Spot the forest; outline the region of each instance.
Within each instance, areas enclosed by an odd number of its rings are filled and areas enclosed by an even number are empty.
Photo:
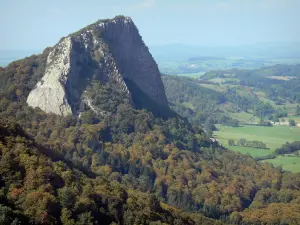
[[[282,171],[268,163],[257,163],[252,157],[232,152],[209,139],[200,123],[190,123],[181,116],[174,113],[167,118],[157,117],[149,110],[133,108],[126,99],[108,85],[93,83],[87,94],[92,96],[97,107],[104,108],[110,113],[96,116],[86,105],[82,105],[82,115],[79,119],[73,116],[63,117],[45,113],[38,109],[27,107],[26,100],[29,92],[43,75],[49,48],[42,54],[33,56],[12,63],[7,67],[0,69],[0,121],[0,223],[7,224],[161,224],[300,224],[300,175]],[[193,99],[198,92],[203,93],[203,99],[198,99],[200,107],[204,109],[195,119],[204,122],[218,104],[226,100],[229,93],[224,95],[205,89],[190,88],[184,82],[181,89],[188,89]],[[189,95],[184,95],[180,88],[173,100],[189,101]],[[268,107],[262,107],[264,112],[273,113]],[[214,97],[212,103],[208,98],[212,93]],[[178,83],[176,79],[170,78],[170,82]],[[167,94],[170,86],[166,85]]]
[[[277,64],[279,65],[252,70],[243,70],[235,69],[224,71],[212,71],[205,74],[200,78],[204,80],[208,79],[212,79],[214,77],[224,78],[226,74],[231,74],[231,77],[236,78],[236,81],[232,81],[229,83],[238,84],[244,86],[252,87],[267,92],[267,97],[280,104],[284,100],[295,101],[296,103],[300,103],[300,94],[299,90],[300,84],[300,64],[296,65],[285,65]]]
[[[188,118],[191,123],[200,125],[201,123],[209,134],[212,129],[207,124],[223,124],[229,126],[239,126],[239,121],[227,113],[232,112],[236,113],[243,112],[251,113],[253,117],[261,118],[260,125],[267,126],[270,124],[264,122],[265,119],[273,119],[276,121],[280,118],[287,115],[287,111],[280,109],[276,109],[269,103],[264,102],[252,95],[241,95],[237,87],[228,88],[222,92],[199,85],[199,81],[189,78],[184,77],[168,76],[166,75],[162,77],[165,87],[168,99],[171,103],[171,108],[183,117]]]

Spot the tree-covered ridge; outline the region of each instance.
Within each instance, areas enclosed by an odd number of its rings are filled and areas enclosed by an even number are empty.
[[[248,113],[249,111],[259,118],[273,118],[282,116],[280,111],[275,109],[271,104],[262,102],[257,96],[249,95],[241,95],[236,87],[225,88],[222,92],[201,86],[199,81],[190,78],[171,76],[162,76],[168,99],[171,103],[172,109],[184,117],[188,118],[193,124],[202,124],[207,131],[214,130],[211,126],[211,124],[218,123],[233,126],[238,126],[239,121],[227,114],[230,112],[238,113],[239,112],[244,112]]]
[[[225,78],[227,74],[231,74],[231,77],[238,79],[235,81],[230,82],[244,86],[254,87],[267,93],[268,98],[279,102],[283,100],[287,100],[293,102],[300,103],[300,94],[299,90],[300,84],[300,65],[277,65],[275,66],[267,67],[259,69],[253,70],[240,70],[236,69],[224,71],[215,71],[209,72],[203,75],[204,76],[200,78],[204,80],[209,80],[215,78]]]
[[[0,80],[1,78],[0,87],[0,98],[2,110],[4,110],[7,105],[7,100],[14,101],[20,101],[24,104],[29,93],[35,86],[38,81],[42,78],[45,68],[47,58],[50,48],[46,48],[42,54],[38,55],[34,55],[26,58],[22,60],[15,61],[11,63],[6,67],[0,67]]]
[[[255,212],[266,209],[275,201],[287,205],[293,203],[298,204],[300,192],[299,175],[286,173],[268,164],[259,164],[250,157],[232,153],[212,142],[199,126],[193,126],[178,116],[167,119],[156,117],[146,110],[137,110],[109,87],[92,85],[87,94],[93,97],[93,101],[99,101],[97,106],[110,112],[106,114],[97,114],[90,111],[88,104],[83,106],[80,117],[62,117],[44,113],[39,110],[28,107],[25,102],[28,93],[27,88],[30,83],[34,85],[34,71],[41,71],[45,58],[42,54],[12,64],[2,70],[0,75],[1,91],[0,116],[10,121],[17,121],[20,125],[34,140],[28,140],[27,135],[9,134],[12,144],[7,145],[8,141],[4,141],[2,152],[14,152],[18,136],[25,138],[26,151],[18,148],[8,161],[17,163],[11,167],[10,163],[1,173],[1,177],[20,176],[10,182],[17,181],[19,185],[10,187],[5,180],[1,184],[4,189],[3,199],[6,201],[4,211],[20,214],[9,217],[22,219],[22,215],[34,224],[42,224],[46,215],[48,225],[56,221],[70,221],[79,224],[88,224],[92,221],[103,221],[107,224],[113,223],[122,224],[150,224],[150,222],[173,224],[214,224],[213,220],[206,220],[202,215],[221,220],[225,223],[231,224],[236,222],[247,224],[246,209]],[[17,193],[23,189],[29,192],[39,191],[43,192],[37,196],[28,195],[29,200],[23,201],[27,197],[20,194],[16,200],[10,200],[12,187],[17,187]],[[61,178],[62,182],[46,186],[51,180],[48,174]],[[270,188],[273,192],[267,202],[263,196]],[[290,198],[278,197],[293,192]],[[23,151],[30,156],[20,159]],[[31,159],[32,151],[36,153],[35,160]],[[22,173],[18,166],[29,170]],[[24,186],[28,179],[31,189]],[[236,220],[236,212],[243,220]],[[25,81],[15,85],[16,81],[21,79]],[[29,67],[28,74],[22,67]],[[32,69],[36,63],[40,63],[36,69]],[[300,216],[297,211],[293,211],[296,217]],[[162,213],[157,201],[161,202]],[[62,210],[52,212],[53,208]],[[17,95],[19,89],[23,94]],[[71,176],[66,178],[65,172]],[[262,224],[267,221],[260,219]],[[151,205],[149,209],[147,202]]]
[[[214,113],[218,113],[218,105],[224,103],[226,100],[225,96],[221,93],[210,89],[201,87],[192,79],[187,78],[164,75],[162,78],[165,88],[167,96],[172,108],[178,113],[184,117],[195,123],[199,124],[203,123]]]
[[[52,159],[42,154],[39,148],[18,125],[10,124],[1,119],[0,126],[0,197],[1,201],[0,206],[0,223],[4,225],[13,224],[66,224],[70,225],[107,224],[151,224],[151,222],[158,224],[166,223],[171,224],[221,224],[213,220],[206,218],[200,215],[195,215],[188,213],[184,213],[179,210],[160,203],[154,195],[147,195],[125,188],[116,182],[109,182],[104,178],[98,175],[96,179],[91,179],[82,174],[80,171],[72,170],[62,161],[52,161]]]

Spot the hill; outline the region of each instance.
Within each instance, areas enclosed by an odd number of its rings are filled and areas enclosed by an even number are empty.
[[[53,48],[47,48],[41,55],[35,55],[12,63],[8,66],[0,69],[0,118],[7,118],[0,127],[0,141],[1,209],[5,217],[0,217],[7,224],[21,222],[25,224],[161,224],[239,224],[267,223],[270,219],[282,223],[298,222],[300,217],[298,207],[300,192],[299,174],[288,173],[267,163],[257,163],[252,157],[234,153],[213,142],[199,126],[192,124],[166,107],[159,108],[167,111],[167,116],[158,115],[146,106],[155,98],[146,91],[135,92],[134,86],[141,88],[135,78],[124,82],[131,92],[131,97],[108,82],[91,78],[85,90],[92,102],[80,105],[78,114],[73,112],[66,115],[62,113],[48,112],[41,107],[34,108],[27,104],[28,98],[36,88],[46,87],[45,75],[54,78],[56,85],[54,91],[63,91],[67,99],[76,92],[67,93],[62,79],[57,82],[56,75],[66,75],[71,86],[74,74],[66,72],[74,70],[76,76],[79,65],[74,64],[66,71],[54,64],[52,68],[47,59],[52,58]],[[275,209],[278,210],[270,217],[260,217],[261,213]],[[205,88],[204,96],[218,93]],[[278,216],[287,210],[293,215],[289,217]],[[113,41],[108,43],[113,48],[118,47],[120,43]],[[135,75],[139,81],[143,76],[138,69]],[[73,81],[80,84],[84,77],[80,76],[78,80]],[[58,51],[57,59],[66,53]],[[122,65],[123,61],[116,61],[117,66]],[[141,104],[137,108],[135,98]],[[159,76],[157,82],[158,87],[161,81]],[[51,75],[47,74],[54,68]],[[120,58],[127,57],[120,54]]]
[[[185,117],[191,122],[202,126],[210,136],[214,136],[223,145],[235,151],[243,153],[249,154],[258,159],[265,159],[269,157],[271,162],[275,162],[273,152],[282,145],[286,143],[299,140],[299,128],[295,127],[288,127],[293,120],[295,126],[300,120],[299,93],[299,65],[292,66],[286,65],[277,65],[254,70],[239,70],[213,71],[203,74],[200,79],[194,79],[183,77],[167,76],[163,76],[163,81],[165,85],[167,95],[172,107],[176,112]],[[241,139],[246,139],[250,141],[262,141],[270,151],[263,149],[254,149],[250,147],[236,146],[229,146],[228,142],[236,143]],[[289,156],[289,160],[282,160],[281,166],[286,169],[297,172],[298,156],[293,157]],[[214,124],[223,124],[215,127]]]
[[[30,91],[27,100],[28,105],[32,107],[37,107],[47,113],[52,113],[65,116],[69,114],[79,115],[82,105],[88,105],[91,110],[98,114],[108,113],[102,108],[97,107],[89,95],[88,90],[92,86],[91,83],[97,83],[104,84],[119,92],[132,104],[137,108],[151,108],[152,111],[161,109],[161,114],[168,110],[168,105],[160,75],[158,68],[137,30],[136,26],[129,17],[118,16],[110,20],[101,20],[61,39],[59,43],[49,50],[43,76],[36,85],[34,89]]]
[[[53,151],[37,144],[16,124],[11,124],[1,120],[0,123],[0,136],[1,162],[0,167],[1,199],[0,210],[1,212],[0,223],[4,225],[9,224],[80,224],[84,225],[101,223],[102,224],[122,223],[120,224],[148,223],[158,221],[171,224],[177,223],[190,224],[221,224],[216,221],[204,217],[200,215],[194,215],[190,213],[184,213],[177,209],[169,207],[159,202],[156,197],[152,195],[148,195],[125,188],[116,182],[109,182],[106,178],[99,176],[95,179],[85,175],[81,172],[69,166],[65,163],[57,158]]]
[[[285,64],[294,65],[300,63],[299,47],[299,43],[262,43],[248,46],[216,46],[208,47],[194,46],[175,44],[160,46],[153,46],[149,49],[158,63],[160,71],[165,74],[174,75],[195,76],[200,77],[202,73],[208,72],[214,70],[228,70],[236,68],[239,69],[259,69],[262,67],[273,66],[277,64]]]
[[[169,101],[175,103],[177,108],[175,111],[180,112],[181,115],[187,116],[191,119],[200,121],[200,123],[204,123],[203,118],[207,118],[207,116],[199,117],[195,117],[196,113],[214,116],[215,123],[223,123],[218,112],[225,116],[233,118],[243,123],[257,123],[262,119],[277,122],[281,119],[289,120],[289,118],[297,120],[297,116],[300,111],[297,106],[300,104],[299,95],[299,73],[300,69],[299,65],[292,66],[278,65],[255,70],[238,70],[214,71],[206,73],[199,79],[195,79],[171,76],[163,76],[163,79]]]

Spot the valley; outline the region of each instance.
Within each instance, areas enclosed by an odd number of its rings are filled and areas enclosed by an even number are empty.
[[[253,70],[239,70],[241,69],[211,71],[198,76],[184,74],[184,77],[167,76],[163,77],[168,98],[173,104],[172,108],[177,112],[188,119],[195,124],[201,124],[211,137],[215,138],[224,146],[231,150],[245,154],[249,154],[258,160],[263,160],[272,163],[276,166],[282,166],[284,170],[295,172],[300,172],[299,161],[299,155],[288,156],[285,161],[282,155],[274,156],[266,160],[277,149],[287,142],[300,141],[300,110],[298,97],[300,92],[297,88],[300,84],[299,80],[300,76],[299,65],[277,65]],[[227,141],[232,140],[236,142],[242,138],[253,141],[254,140],[261,141],[266,144],[268,150],[241,146],[229,146]],[[282,89],[285,87],[289,89]]]
[[[208,72],[212,70],[227,70],[236,68],[239,69],[258,69],[265,66],[272,66],[278,64],[291,64],[291,65],[300,63],[300,58],[290,59],[289,58],[285,59],[245,59],[237,57],[225,58],[203,57],[195,57],[187,60],[172,61],[168,61],[164,60],[159,61],[159,69],[165,73],[171,75],[178,75],[199,78],[203,73]]]
[[[278,148],[286,142],[290,142],[299,141],[300,133],[300,128],[291,127],[287,126],[276,126],[270,127],[247,125],[242,125],[238,127],[230,127],[222,125],[216,125],[218,131],[214,131],[214,136],[222,145],[231,150],[237,152],[244,154],[250,154],[254,158],[258,158],[267,156],[272,154],[274,150]],[[261,160],[261,162],[268,162],[276,166],[282,166],[283,170],[290,171],[296,173],[300,172],[300,159],[299,155],[292,154],[288,155],[282,154],[273,159]],[[249,140],[254,140],[261,141],[267,145],[268,149],[263,149],[247,147],[237,146],[229,146],[228,143],[229,140],[233,140],[236,142],[242,138]]]
[[[248,140],[256,140],[261,141],[267,145],[268,150],[264,150],[264,152],[273,151],[281,146],[287,142],[299,141],[300,132],[300,128],[292,128],[288,126],[277,126],[269,127],[261,126],[245,125],[241,125],[238,127],[233,127],[222,125],[216,125],[218,130],[214,132],[214,135],[223,145],[228,146],[228,140],[233,140],[237,142],[239,139],[244,138]]]
[[[150,50],[158,63],[160,71],[166,74],[173,75],[182,75],[192,77],[200,77],[202,73],[208,72],[214,70],[246,69],[259,69],[263,67],[272,66],[279,64],[291,65],[300,64],[299,43],[259,43],[261,44],[256,44],[241,46],[207,46],[205,47],[197,46],[179,45],[179,44],[160,46],[150,46]]]
[[[195,55],[188,51],[201,51],[197,48],[179,48],[183,55],[173,54],[174,46],[167,47],[168,51],[160,50],[161,56],[151,53],[156,51],[147,47],[132,17],[118,15],[110,19],[101,19],[70,34],[62,33],[58,42],[36,54],[10,62],[7,66],[0,66],[0,224],[7,225],[130,225],[134,224],[157,225],[286,225],[300,224],[300,151],[300,66],[297,62],[299,56],[294,45],[282,45],[280,49],[265,45],[242,48],[201,49],[211,54],[205,57]],[[234,56],[246,51],[247,57],[228,57],[228,51]],[[168,62],[171,70],[164,70],[160,60]],[[147,3],[137,8],[153,7]],[[192,63],[185,66],[186,59]],[[81,9],[82,14],[90,11]]]

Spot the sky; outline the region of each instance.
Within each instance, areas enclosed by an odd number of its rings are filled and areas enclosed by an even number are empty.
[[[0,50],[18,50],[41,49],[55,45],[61,38],[86,26],[100,19],[111,18],[117,15],[131,16],[137,26],[146,44],[150,46],[173,44],[179,44],[197,46],[221,46],[250,45],[258,43],[289,42],[300,42],[300,0],[87,0],[83,1],[77,0],[0,0]]]

